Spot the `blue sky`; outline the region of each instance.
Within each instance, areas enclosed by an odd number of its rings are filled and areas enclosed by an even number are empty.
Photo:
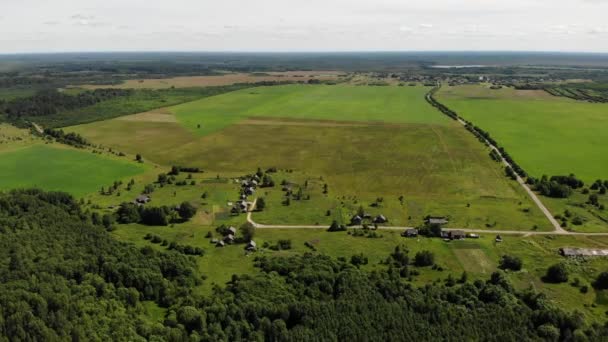
[[[390,0],[181,0],[166,1],[120,0],[2,0],[0,6],[0,53],[28,52],[170,50],[209,51],[311,51],[436,50],[469,50],[580,51],[608,52],[608,0],[428,0],[424,1]]]

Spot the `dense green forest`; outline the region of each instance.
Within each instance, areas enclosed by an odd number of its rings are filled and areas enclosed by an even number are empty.
[[[409,285],[407,278],[415,275],[407,250],[396,249],[375,272],[362,271],[346,260],[311,254],[289,257],[258,257],[255,262],[260,271],[254,275],[236,276],[224,287],[216,287],[212,296],[201,297],[192,293],[192,289],[203,280],[194,270],[195,259],[174,251],[158,252],[149,247],[139,248],[113,240],[102,222],[83,210],[69,194],[35,190],[22,190],[0,194],[0,336],[0,340],[154,340],[158,341],[239,340],[297,341],[352,340],[429,341],[444,340],[465,341],[480,340],[489,341],[556,340],[599,341],[608,337],[608,326],[586,324],[581,313],[568,313],[554,306],[541,294],[516,292],[501,273],[495,273],[486,281],[468,282],[465,275],[459,280],[450,279],[418,288]],[[161,324],[147,316],[143,301],[152,301],[167,310]]]

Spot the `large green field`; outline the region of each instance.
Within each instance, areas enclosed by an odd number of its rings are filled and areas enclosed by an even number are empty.
[[[590,103],[552,96],[542,91],[516,90],[509,88],[493,90],[488,86],[472,85],[468,86],[443,87],[437,94],[437,99],[476,125],[489,132],[512,156],[527,172],[536,177],[543,175],[561,175],[573,173],[588,182],[608,177],[608,155],[604,147],[608,139],[608,104]]]
[[[340,85],[290,85],[247,89],[179,105],[171,108],[183,125],[198,135],[205,135],[219,130],[245,118],[256,117],[269,117],[292,118],[315,120],[334,120],[368,122],[423,123],[446,124],[445,120],[433,112],[433,108],[427,105],[423,98],[429,88],[420,86],[414,87],[362,86]]]
[[[266,190],[270,209],[256,218],[262,223],[311,224],[328,224],[332,218],[343,219],[353,214],[361,204],[372,212],[385,214],[396,225],[418,225],[426,215],[448,215],[452,226],[465,227],[527,230],[534,229],[550,229],[547,221],[515,182],[507,180],[500,165],[489,158],[487,149],[462,127],[427,104],[424,99],[426,89],[421,87],[306,86],[284,86],[247,89],[161,110],[68,128],[95,142],[132,154],[141,153],[146,159],[164,166],[183,165],[200,167],[215,175],[251,173],[258,168],[274,167],[295,172],[276,176],[302,186],[306,180],[326,183],[330,190],[324,195],[320,189],[308,190],[311,198],[288,207],[281,205],[283,194],[280,190]],[[377,208],[370,207],[378,198],[386,199]]]
[[[144,167],[131,162],[116,160],[112,158],[94,154],[89,151],[81,151],[61,146],[51,146],[38,143],[33,145],[3,152],[0,152],[0,189],[5,190],[17,188],[37,187],[47,190],[65,191],[80,196],[99,190],[101,186],[111,185],[113,181],[119,180],[136,175],[144,171]]]

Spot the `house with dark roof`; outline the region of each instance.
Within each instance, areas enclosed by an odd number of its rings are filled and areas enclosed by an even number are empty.
[[[383,215],[378,215],[373,219],[373,223],[384,223],[388,222],[388,219]]]
[[[246,250],[251,251],[252,251],[256,250],[257,246],[256,242],[252,240],[250,241],[249,242],[246,247]]]
[[[150,196],[143,194],[141,194],[135,198],[135,203],[141,204],[145,204],[151,201],[151,200]]]
[[[410,229],[406,229],[401,235],[405,237],[417,237],[418,235],[418,229],[412,228],[408,228]]]
[[[465,238],[466,236],[465,232],[461,230],[452,230],[454,231],[449,231],[449,238],[453,240],[460,240]]]
[[[226,243],[230,244],[233,243],[235,239],[233,234],[228,234],[228,235],[224,237],[223,241]]]

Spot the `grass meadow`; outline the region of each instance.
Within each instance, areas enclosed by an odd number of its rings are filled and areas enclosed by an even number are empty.
[[[490,159],[489,151],[460,126],[426,104],[423,87],[305,86],[297,85],[248,89],[217,96],[158,111],[68,128],[95,142],[132,154],[141,153],[145,159],[166,167],[176,165],[200,167],[214,175],[252,173],[259,167],[295,170],[293,174],[276,176],[301,184],[307,180],[317,180],[329,186],[328,194],[322,194],[318,185],[308,201],[299,201],[288,207],[282,205],[283,193],[279,190],[265,190],[270,209],[256,218],[260,223],[307,224],[328,224],[332,219],[345,220],[361,205],[373,212],[385,214],[393,225],[419,225],[425,215],[448,215],[454,227],[489,228],[516,230],[551,229],[547,221],[517,185],[505,177],[501,166]],[[195,123],[207,117],[213,118],[215,124],[197,129]],[[378,198],[385,199],[380,206],[372,209],[370,205]]]
[[[437,99],[464,117],[488,132],[498,141],[527,172],[536,177],[543,175],[565,175],[573,173],[590,183],[599,178],[604,179],[608,177],[608,155],[603,147],[608,141],[608,104],[590,103],[572,100],[564,97],[555,97],[543,91],[516,90],[511,88],[492,90],[489,86],[471,85],[450,87],[444,85],[437,95]]]
[[[446,120],[435,113],[433,108],[424,101],[424,95],[429,89],[425,87],[379,87],[339,85],[289,85],[287,86],[260,87],[238,91],[176,106],[171,109],[182,124],[197,135],[202,136],[220,130],[245,118],[258,117],[266,117],[317,120],[332,120],[343,121],[445,124]]]
[[[131,162],[94,154],[89,151],[82,151],[62,146],[53,146],[39,143],[12,150],[0,152],[0,189],[4,190],[20,188],[38,187],[46,190],[65,191],[77,196],[81,196],[99,190],[101,186],[110,185],[113,181],[136,175],[144,171],[144,167]]]

